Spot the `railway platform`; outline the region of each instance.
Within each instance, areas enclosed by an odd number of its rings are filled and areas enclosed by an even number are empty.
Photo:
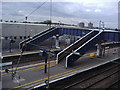
[[[112,48],[110,51],[109,49],[109,54],[106,50],[106,55],[104,57],[98,58],[99,57],[92,58],[87,55],[85,55],[79,59],[79,60],[75,62],[73,67],[67,68],[65,68],[64,62],[63,60],[62,64],[56,64],[56,62],[54,61],[50,61],[50,64],[49,73],[44,73],[44,63],[33,64],[32,66],[32,64],[28,66],[23,66],[18,68],[17,72],[16,76],[17,75],[13,80],[12,77],[12,70],[11,68],[9,73],[7,73],[3,71],[2,72],[1,77],[2,75],[2,88],[7,88],[11,89],[16,88],[25,88],[30,89],[35,88],[40,86],[45,85],[45,81],[49,79],[50,84],[51,83],[59,80],[62,79],[69,77],[77,73],[78,73],[94,68],[109,62],[111,62],[119,58],[120,58],[118,54],[120,53],[119,49],[115,54],[111,53],[113,52]],[[19,79],[18,77],[19,75]]]

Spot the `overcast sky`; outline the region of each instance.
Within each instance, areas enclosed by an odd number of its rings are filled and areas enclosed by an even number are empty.
[[[52,0],[52,21],[55,22],[59,22],[59,21],[63,23],[73,24],[77,24],[80,22],[85,22],[86,26],[87,24],[87,23],[91,22],[95,25],[93,26],[98,26],[98,23],[100,20],[104,22],[106,27],[115,28],[119,27],[118,26],[118,1],[120,0],[56,0],[58,1]],[[13,0],[12,2],[9,0],[4,0],[4,2],[2,2],[2,8],[0,9],[0,13],[2,13],[2,19],[5,20],[9,20],[24,21],[25,16],[27,16],[45,1],[47,0],[42,0],[43,2],[39,2],[39,0],[36,0],[36,2],[31,1],[32,2],[23,0],[20,2],[16,2]],[[48,0],[43,6],[29,16],[28,17],[28,21],[41,21],[50,19],[50,0]],[[62,2],[59,2],[60,1]]]

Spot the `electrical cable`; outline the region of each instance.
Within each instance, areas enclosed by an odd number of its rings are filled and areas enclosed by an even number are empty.
[[[16,74],[17,69],[21,59],[22,55],[24,51],[23,50],[24,46],[22,46],[21,51],[21,53],[16,65],[16,67],[14,71],[14,74]]]
[[[49,88],[50,78],[50,59],[48,59],[48,84],[46,88]],[[51,24],[50,22],[50,27],[51,29],[52,17],[52,0],[50,0],[50,18]],[[50,48],[51,50],[51,45]],[[48,55],[48,57],[49,57],[49,56]]]
[[[31,15],[40,8],[49,0],[47,0],[45,1],[39,6],[34,10],[24,17],[29,17]],[[23,17],[22,19],[18,20],[20,21],[24,19]]]
[[[34,13],[34,12],[43,6],[48,0],[47,0],[44,2],[34,10],[32,12],[25,17],[27,17]]]
[[[47,0],[44,2],[34,10],[29,14],[25,17],[27,23],[27,20],[28,16],[29,16],[35,12],[37,10],[43,6],[48,0]],[[24,51],[23,50],[24,46],[22,46],[21,53],[17,63],[16,68],[14,72],[16,73],[17,69],[18,66],[21,59],[22,55]],[[25,34],[26,32],[26,23],[25,25]],[[37,46],[38,48],[38,45],[34,45]]]
[[[24,46],[22,46],[21,51],[21,53],[17,63],[16,68],[14,72],[16,73],[18,65],[21,59],[22,55],[24,51],[23,50]],[[34,45],[36,44],[28,43],[31,45],[41,48],[39,45]],[[44,45],[43,47],[45,47]]]
[[[29,14],[24,17],[28,17],[40,8],[49,0],[47,0],[45,1],[39,6],[34,10],[31,12],[29,13],[31,14]],[[52,11],[51,13],[52,9],[51,7],[53,6],[51,5],[50,5],[50,19],[51,21]],[[74,21],[70,18],[69,19],[71,22]],[[63,17],[61,18],[66,19],[66,17]],[[21,20],[25,19],[23,18],[24,19],[19,19]],[[50,26],[51,28],[51,23]],[[50,2],[51,2],[51,1],[50,0]]]
[[[52,19],[52,0],[50,0],[50,18],[51,24],[50,22],[50,27],[51,29]]]

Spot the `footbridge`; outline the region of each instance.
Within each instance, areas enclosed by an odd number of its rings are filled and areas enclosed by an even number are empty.
[[[22,49],[24,48],[29,50],[29,48],[33,47],[35,45],[40,45],[38,44],[44,41],[53,36],[60,35],[65,35],[63,34],[67,35],[80,36],[82,37],[78,40],[74,42],[70,45],[58,53],[56,59],[56,63],[58,64],[62,62],[63,61],[65,62],[65,66],[68,67],[72,66],[75,61],[77,60],[89,50],[89,49],[97,44],[98,44],[98,54],[100,57],[101,53],[101,42],[108,41],[112,41],[119,42],[120,40],[120,32],[118,31],[106,30],[90,29],[71,28],[67,27],[69,28],[58,27],[60,28],[56,27],[52,27],[37,34],[32,37],[29,37],[31,38],[25,40],[20,43],[20,48]]]

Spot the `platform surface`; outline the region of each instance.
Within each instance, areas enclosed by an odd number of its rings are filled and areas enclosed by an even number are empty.
[[[65,67],[64,61],[65,62],[64,60],[62,64],[56,64],[55,61],[51,61],[50,64],[50,72],[49,74],[50,82],[52,82],[59,79],[64,78],[77,73],[80,72],[93,68],[106,63],[111,61],[112,60],[116,60],[114,59],[120,58],[118,54],[120,53],[120,50],[117,48],[118,49],[117,52],[113,54],[113,49],[108,50],[110,51],[106,51],[106,53],[104,57],[99,58],[95,57],[97,58],[91,58],[87,55],[85,55],[78,60],[74,63],[73,67],[69,68],[65,68]],[[19,67],[17,72],[17,75],[21,76],[20,77],[20,79],[17,78],[17,79],[12,80],[12,76],[11,72],[9,73],[8,74],[3,71],[2,72],[2,88],[12,88],[10,89],[17,88],[31,88],[35,87],[39,85],[46,84],[44,83],[48,78],[48,73],[45,74],[44,71],[44,63],[39,63],[37,64],[33,64],[32,66],[32,64],[28,66]]]

